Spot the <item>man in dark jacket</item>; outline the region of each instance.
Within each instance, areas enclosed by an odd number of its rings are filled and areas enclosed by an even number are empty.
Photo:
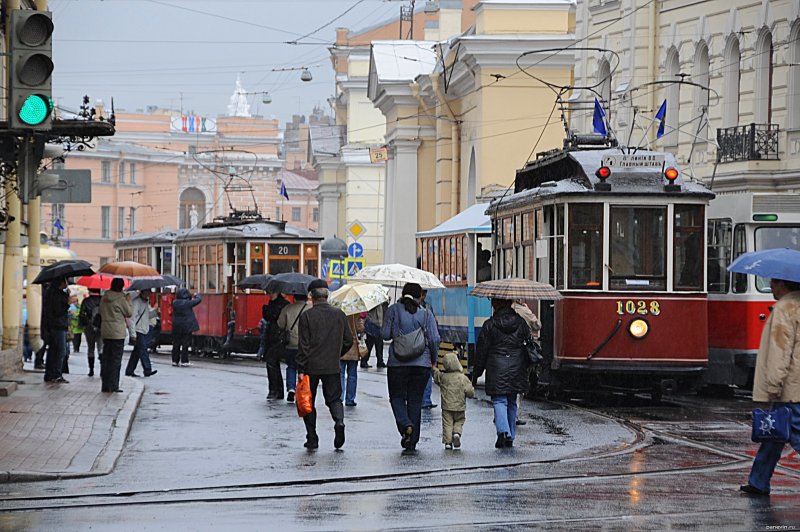
[[[193,308],[201,303],[201,295],[195,294],[193,298],[188,289],[183,287],[178,289],[176,297],[172,304],[173,311],[172,326],[172,366],[190,366],[189,358],[189,346],[191,342],[192,333],[199,330],[199,325],[194,313]]]
[[[266,348],[265,356],[268,385],[267,400],[282,400],[284,396],[283,387],[283,378],[281,372],[280,361],[284,353],[284,347],[280,338],[280,329],[278,325],[278,319],[284,307],[290,303],[279,292],[270,293],[270,300],[268,304],[262,307],[262,317],[266,323],[263,335]]]
[[[485,391],[492,398],[497,436],[496,448],[512,447],[515,436],[517,405],[517,394],[526,393],[528,386],[528,368],[530,364],[525,346],[526,342],[532,341],[530,329],[526,321],[513,310],[511,300],[492,299],[493,315],[483,325],[477,342],[473,376],[473,385],[486,370]]]
[[[62,375],[62,371],[66,354],[67,331],[69,326],[67,282],[64,277],[49,284],[43,298],[43,313],[41,319],[41,327],[42,335],[48,347],[46,355],[44,381],[52,383],[69,383]]]
[[[328,285],[322,280],[315,280],[309,286],[311,300],[313,306],[300,316],[298,327],[299,340],[296,360],[300,379],[305,373],[309,376],[313,406],[315,401],[318,384],[322,382],[323,395],[335,424],[334,448],[338,449],[342,447],[345,441],[344,413],[340,375],[340,357],[349,350],[353,343],[345,314],[340,310],[328,304]],[[316,407],[303,418],[307,433],[305,447],[310,450],[318,448],[318,437],[316,431]]]

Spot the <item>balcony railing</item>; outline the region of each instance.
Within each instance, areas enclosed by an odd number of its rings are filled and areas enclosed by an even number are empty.
[[[717,129],[717,142],[719,146],[717,153],[718,162],[730,162],[748,160],[779,160],[779,126],[775,124],[750,124],[748,125]]]

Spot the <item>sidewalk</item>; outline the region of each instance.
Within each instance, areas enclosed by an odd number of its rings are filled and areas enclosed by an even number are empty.
[[[33,371],[29,363],[25,363],[26,370],[14,377],[18,385],[16,391],[7,397],[0,397],[0,482],[15,482],[96,476],[110,473],[122,449],[144,390],[144,384],[137,379],[123,377],[121,383],[124,393],[101,393],[100,376],[88,377],[84,362],[74,364],[73,373],[65,375],[70,384],[47,384],[43,382],[43,371]]]

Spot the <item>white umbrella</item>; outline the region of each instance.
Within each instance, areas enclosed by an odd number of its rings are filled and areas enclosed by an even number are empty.
[[[402,285],[408,283],[415,283],[420,285],[423,289],[440,288],[444,288],[444,286],[432,273],[412,267],[401,264],[385,264],[365,267],[350,279],[353,281],[394,285]]]
[[[379,284],[348,284],[331,293],[328,300],[329,303],[339,308],[347,315],[358,314],[362,312],[366,312],[378,306],[384,302],[388,301],[388,290]]]

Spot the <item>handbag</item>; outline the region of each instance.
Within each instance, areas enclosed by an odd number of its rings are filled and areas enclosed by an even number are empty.
[[[304,310],[305,310],[306,304],[304,304],[291,326],[287,329],[280,329],[278,334],[279,336],[278,340],[281,345],[286,346],[290,343],[290,331],[293,330]]]
[[[751,441],[762,443],[768,442],[779,443],[786,443],[790,441],[790,430],[791,410],[785,406],[780,406],[769,410],[755,409],[752,413],[752,426]]]
[[[537,365],[543,363],[544,359],[540,345],[536,341],[531,338],[524,341],[523,344],[527,358],[531,365]]]
[[[366,343],[366,338],[362,335],[358,335],[357,341],[359,357],[361,361],[369,357],[369,349]]]
[[[308,374],[304,374],[298,381],[295,392],[295,401],[299,418],[300,417],[304,417],[312,412],[313,408],[312,394],[310,384],[310,380]]]
[[[427,340],[424,328],[424,320],[423,325],[411,332],[394,337],[392,342],[394,355],[397,360],[401,362],[409,362],[417,358],[423,354],[426,348]]]

